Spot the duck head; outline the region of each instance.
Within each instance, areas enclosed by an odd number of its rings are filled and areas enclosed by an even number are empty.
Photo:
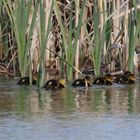
[[[135,75],[131,73],[131,74],[128,75],[128,79],[130,83],[134,83],[136,80],[136,79]]]
[[[59,83],[65,87],[66,83],[66,79],[62,78],[61,78],[57,81],[59,81]]]
[[[106,74],[105,76],[106,84],[112,84],[113,82],[113,76],[110,74]]]

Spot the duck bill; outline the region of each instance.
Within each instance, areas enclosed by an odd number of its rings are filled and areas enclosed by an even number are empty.
[[[61,83],[65,88],[66,80],[65,79],[62,79],[58,81]]]

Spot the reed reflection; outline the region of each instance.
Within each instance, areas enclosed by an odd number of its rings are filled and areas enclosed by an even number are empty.
[[[57,92],[51,93],[51,97],[50,95],[51,101],[50,105],[51,107],[51,111],[52,113],[56,113],[63,114],[63,113],[68,114],[72,112],[74,112],[75,107],[74,103],[74,99],[72,93],[71,95],[71,90],[67,89],[68,90],[62,89],[64,90],[61,90]]]
[[[48,113],[55,114],[71,114],[77,112],[86,112],[102,114],[106,113],[111,114],[120,114],[124,113],[135,114],[135,113],[139,114],[140,112],[140,101],[139,103],[140,97],[140,89],[139,84],[135,86],[132,85],[130,86],[113,87],[115,86],[101,88],[97,88],[95,89],[94,87],[87,90],[85,89],[80,89],[68,88],[61,90],[53,92],[49,92],[43,90],[39,92],[37,90],[30,88],[27,89],[21,88],[14,92],[8,91],[6,94],[6,91],[1,91],[0,100],[0,112],[12,112],[18,114],[24,113],[32,115],[39,114],[44,114]]]
[[[140,97],[138,87],[132,85],[130,86],[113,87],[96,89],[84,90],[85,89],[79,90],[73,90],[73,94],[74,94],[76,108],[78,111],[85,112],[95,112],[100,114],[101,113],[110,113],[116,115],[114,114],[129,113],[139,113],[140,111],[139,107],[140,105],[139,101]]]
[[[82,112],[86,112],[91,111],[91,95],[89,90],[84,89],[80,90],[81,89],[77,90],[73,90],[74,97],[75,107],[76,105],[76,110]]]

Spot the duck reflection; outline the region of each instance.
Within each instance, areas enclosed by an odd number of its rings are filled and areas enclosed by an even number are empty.
[[[66,88],[65,89],[58,91],[46,91],[44,90],[39,92],[31,90],[24,90],[17,94],[15,94],[17,98],[13,98],[10,102],[10,110],[14,110],[31,113],[45,113],[62,114],[60,115],[66,114],[70,114],[76,112],[76,111],[81,112],[89,112],[101,114],[108,113],[114,114],[129,113],[140,113],[140,103],[139,86],[129,85],[123,86],[119,85],[118,87],[112,87],[114,86],[109,87],[99,88],[94,89],[94,88],[87,89],[83,88],[84,89]],[[5,108],[7,106],[5,105],[1,105],[0,108],[1,110]],[[3,97],[7,99],[7,103],[9,99],[9,95],[8,97]],[[2,96],[0,96],[0,100],[3,100]]]
[[[74,93],[74,99],[76,107],[76,110],[83,112],[86,112],[91,111],[91,96],[90,91],[86,89],[81,89],[83,90],[75,90]]]
[[[71,90],[67,89],[68,90],[64,89],[63,90],[51,92],[49,93],[50,95],[51,103],[50,101],[50,106],[51,110],[50,111],[51,113],[60,114],[69,114],[75,110],[75,108],[73,94],[71,94]]]
[[[102,113],[111,113],[115,114],[128,113],[140,112],[139,108],[138,107],[140,104],[138,100],[139,98],[140,100],[140,95],[139,95],[137,90],[139,89],[134,86],[128,86],[128,85],[124,87],[110,88],[100,89],[91,90],[93,89],[87,90],[74,90],[73,92],[75,100],[74,99],[77,111],[86,112],[95,112],[99,114]]]

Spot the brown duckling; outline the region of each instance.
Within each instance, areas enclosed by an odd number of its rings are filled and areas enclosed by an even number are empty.
[[[17,84],[18,85],[29,85],[30,84],[30,80],[29,76],[25,77],[21,77]],[[32,85],[35,85],[37,81],[37,77],[38,76],[34,75],[32,77]]]
[[[53,79],[49,80],[45,83],[44,88],[47,90],[56,90],[60,89],[65,88],[66,79],[65,81],[65,79],[61,79],[55,80],[57,79]]]
[[[113,83],[113,78],[111,74],[107,74],[103,77],[100,77],[96,78],[93,82],[93,84],[98,85],[112,85]]]
[[[125,73],[117,77],[115,77],[117,78],[113,81],[119,84],[131,84],[135,83],[135,81],[136,79],[134,74],[128,71],[125,71],[127,72],[123,72]]]
[[[133,73],[129,73],[131,74],[127,75],[127,80],[124,82],[127,84],[134,84],[136,80],[136,78],[134,74]]]
[[[92,84],[89,76],[85,76],[84,78],[80,79],[76,79],[72,84],[73,87],[88,87],[92,86]]]

